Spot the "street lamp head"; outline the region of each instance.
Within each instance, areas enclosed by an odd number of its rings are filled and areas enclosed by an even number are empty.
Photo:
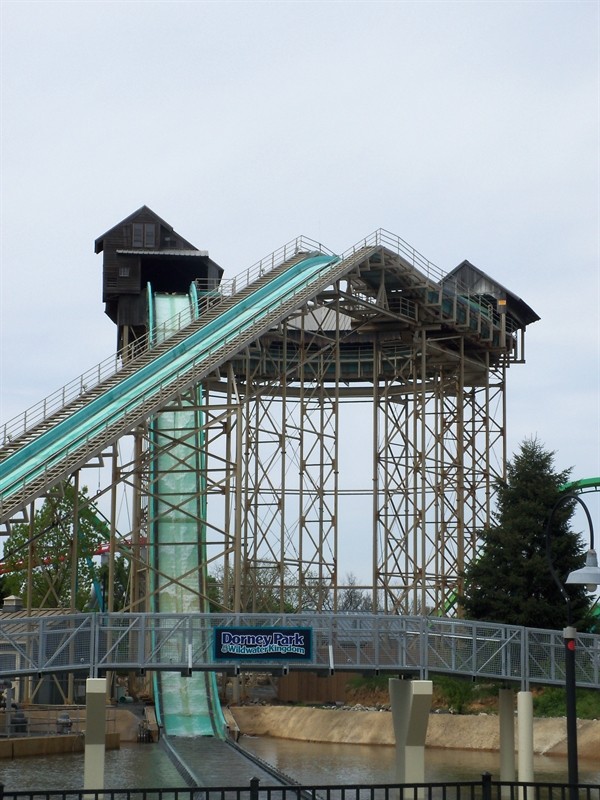
[[[565,582],[567,584],[585,584],[587,591],[594,592],[600,583],[600,569],[598,562],[596,551],[593,549],[589,549],[586,555],[585,567],[573,571],[569,574]]]

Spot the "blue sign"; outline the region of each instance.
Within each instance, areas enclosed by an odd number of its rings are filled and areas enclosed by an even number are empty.
[[[214,654],[215,660],[234,660],[245,659],[298,661],[312,659],[312,628],[254,628],[232,627],[214,627]]]

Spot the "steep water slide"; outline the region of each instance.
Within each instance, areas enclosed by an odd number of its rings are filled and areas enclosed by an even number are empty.
[[[27,418],[7,433],[0,451],[0,521],[8,520],[44,491],[96,457],[109,445],[163,408],[169,401],[200,381],[267,330],[347,271],[352,265],[335,256],[311,253],[283,265],[253,282],[242,291],[225,298],[209,307],[207,312],[164,341],[149,349],[89,390],[82,386],[80,396],[46,416],[44,404],[40,404],[41,411],[30,428]]]
[[[205,466],[202,462],[202,389],[200,385],[193,388],[193,398],[179,402],[176,409],[159,411],[150,423],[150,441],[154,452],[150,479],[155,488],[149,514],[150,549],[155,555],[156,576],[153,597],[154,610],[165,613],[185,613],[208,610],[199,598],[202,581],[206,582],[206,566],[199,576],[196,566],[205,563],[206,536],[201,521],[206,519]],[[174,672],[155,674],[155,704],[158,721],[166,735],[182,737],[213,736],[224,737],[226,725],[220,706],[214,673],[200,671],[184,677]],[[153,340],[159,343],[174,333],[169,329],[170,321],[189,310],[193,314],[198,307],[194,284],[189,295],[155,294],[148,287],[149,327]],[[167,576],[180,576],[176,582],[169,580]],[[169,449],[162,448],[163,442],[169,442]]]

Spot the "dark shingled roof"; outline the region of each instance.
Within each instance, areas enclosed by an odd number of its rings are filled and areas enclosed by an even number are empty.
[[[540,319],[536,312],[523,300],[466,259],[445,276],[443,283],[456,283],[468,290],[473,294],[486,295],[495,299],[505,299],[507,304],[507,313],[524,327]]]

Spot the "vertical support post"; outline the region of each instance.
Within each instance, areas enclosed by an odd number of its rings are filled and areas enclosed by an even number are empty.
[[[29,537],[28,550],[27,573],[26,605],[28,616],[32,616],[33,601],[33,566],[35,558],[35,530],[34,526],[35,516],[35,499],[29,507]],[[33,676],[22,679],[21,684],[25,683],[25,697],[23,698],[26,702],[30,702],[32,696],[33,680]],[[27,638],[27,653],[30,658],[32,657],[33,640]]]
[[[378,600],[379,576],[379,514],[380,491],[379,474],[379,401],[379,378],[377,368],[378,348],[373,342],[373,379],[372,416],[372,547],[372,594],[371,601],[373,613],[380,611]]]
[[[70,612],[75,614],[78,588],[78,569],[79,547],[79,471],[76,471],[73,478],[73,489],[74,493],[73,506],[73,537],[71,545],[71,572],[70,595]],[[69,694],[69,703],[73,703],[71,694]]]
[[[104,788],[104,779],[106,712],[106,678],[87,678],[86,683],[86,721],[84,763],[84,790],[100,790]]]
[[[533,759],[533,699],[530,691],[520,691],[517,696],[518,730],[518,778],[519,782],[534,782]]]
[[[285,588],[286,576],[285,572],[286,538],[286,497],[288,454],[288,432],[287,428],[288,414],[287,381],[281,380],[280,422],[280,454],[279,502],[280,506],[279,513],[279,525],[278,562],[277,566],[279,581],[278,593],[279,597],[279,610],[283,613],[285,606]],[[288,330],[287,325],[283,325],[282,359],[281,374],[286,375],[288,367],[287,361],[288,349]],[[297,573],[298,587],[302,582],[301,577],[302,571],[299,565]],[[334,609],[335,611],[336,596],[334,592]]]
[[[237,460],[242,458],[241,452],[237,450],[240,436],[239,426],[241,425],[240,400],[236,387],[233,366],[229,362],[228,370],[226,404],[227,414],[225,429],[225,497],[224,520],[224,547],[222,567],[223,571],[223,601],[226,608],[231,608],[236,604],[230,593],[230,588],[233,577],[231,563],[232,553],[235,567],[238,531],[236,525],[239,496]],[[234,432],[236,436],[235,456],[233,438]]]
[[[576,703],[576,679],[575,664],[576,642],[576,629],[570,625],[563,630],[565,650],[565,675],[566,697],[567,737],[568,779],[570,785],[569,796],[571,800],[577,800],[578,794],[577,785],[579,781],[578,776],[577,714]]]
[[[334,595],[337,599],[339,580],[338,568],[339,562],[339,533],[340,529],[339,496],[340,483],[339,479],[340,465],[340,451],[339,446],[340,438],[340,385],[341,375],[340,352],[340,340],[341,320],[340,313],[339,282],[336,282],[336,288],[337,298],[335,306],[335,317],[336,321],[335,328],[335,385],[333,391],[334,395],[332,417],[334,431],[331,446],[334,464],[332,470],[333,488],[333,496],[331,512],[331,522],[332,530],[331,537],[333,541],[333,564],[331,569]]]
[[[431,680],[410,680],[390,679],[389,687],[395,737],[397,762],[396,771],[398,783],[424,783],[425,779],[424,759],[425,743],[433,689]]]
[[[241,611],[242,599],[242,550],[243,546],[242,535],[243,515],[242,504],[243,500],[242,483],[243,424],[243,417],[241,403],[236,412],[236,448],[235,483],[234,528],[234,587],[233,612],[238,615]]]
[[[71,546],[71,577],[70,600],[70,609],[71,613],[76,613],[77,594],[79,587],[79,582],[78,578],[79,570],[79,539],[80,493],[79,489],[80,485],[80,473],[78,469],[74,474],[73,481],[74,498],[73,503],[73,536]],[[67,684],[67,703],[71,705],[74,701],[74,674],[72,671],[68,673]],[[75,658],[74,645],[74,641],[72,638],[69,648],[70,663],[73,664]]]
[[[133,431],[134,443],[134,459],[135,467],[133,475],[133,516],[131,549],[133,557],[131,563],[130,573],[131,611],[136,612],[144,612],[148,610],[145,605],[142,606],[142,595],[147,593],[145,589],[142,593],[142,580],[143,568],[141,562],[140,538],[142,514],[141,468],[143,451],[142,429],[138,427]]]
[[[485,771],[482,775],[482,800],[492,800],[491,773]]]
[[[29,616],[31,616],[33,605],[33,567],[35,559],[35,501],[33,501],[29,508],[29,535],[28,550],[26,594],[26,608]]]
[[[545,532],[546,544],[546,554],[551,575],[567,605],[567,626],[563,631],[563,635],[565,647],[565,680],[567,724],[568,770],[568,780],[570,785],[569,796],[572,800],[577,800],[578,794],[577,784],[579,780],[578,775],[577,720],[576,697],[576,672],[575,655],[577,631],[572,625],[572,618],[571,599],[554,567],[552,555],[551,539],[553,518],[556,511],[561,505],[568,502],[577,501],[582,507],[588,522],[592,551],[594,538],[592,520],[589,510],[586,505],[576,494],[571,492],[561,494],[553,506],[548,519]],[[576,570],[568,575],[565,583],[574,584],[579,584],[583,582],[577,575],[581,570]]]
[[[512,689],[499,689],[499,728],[500,750],[500,781],[509,783],[516,781],[515,756],[515,732],[514,709],[514,695]]]
[[[116,548],[117,514],[117,506],[118,500],[117,491],[117,487],[119,479],[118,462],[118,448],[116,442],[112,447],[112,456],[111,460],[112,476],[112,481],[110,499],[110,520],[108,574],[108,596],[105,600],[104,605],[104,610],[110,612],[114,611],[115,556]],[[131,567],[132,574],[136,567],[132,562]]]
[[[458,577],[458,593],[462,594],[464,590],[464,572],[467,559],[465,551],[465,514],[468,513],[465,501],[466,496],[465,485],[466,450],[468,449],[469,460],[473,459],[475,443],[474,437],[471,435],[466,446],[467,437],[465,435],[465,405],[467,401],[467,396],[465,390],[465,338],[460,336],[460,360],[458,368],[456,392],[456,461],[457,467],[455,477],[456,507],[456,528],[455,532],[457,552],[456,559],[456,573]],[[447,614],[444,601],[443,612]],[[463,615],[459,605],[459,616]],[[421,613],[427,613],[424,609]],[[474,414],[474,408],[471,413]]]
[[[115,560],[117,523],[117,511],[118,497],[117,490],[119,478],[118,459],[118,446],[116,442],[112,445],[111,462],[110,520],[109,537],[107,588],[106,594],[103,598],[103,612],[114,612]],[[114,675],[112,671],[106,671],[106,681],[108,697],[113,694],[113,685]],[[107,648],[109,653],[113,643],[112,634],[109,628],[107,639]],[[133,574],[136,565],[132,563],[130,568]],[[96,673],[91,674],[95,677]]]
[[[415,442],[419,441],[419,468],[414,473],[414,484],[415,498],[419,498],[417,503],[418,513],[415,517],[414,524],[412,549],[413,553],[413,565],[419,565],[420,569],[415,570],[413,580],[411,609],[408,613],[425,615],[428,611],[424,608],[426,595],[424,590],[426,578],[427,534],[427,492],[429,483],[428,479],[427,446],[429,433],[427,427],[427,408],[428,404],[427,379],[427,332],[422,329],[421,334],[420,367],[419,374],[420,387],[418,391],[421,408],[421,415],[415,414],[415,425],[418,421],[419,434],[415,436]],[[419,594],[419,581],[420,585],[420,597]]]
[[[233,610],[236,615],[240,614],[242,598],[241,592],[242,588],[242,524],[242,464],[243,442],[243,415],[241,403],[239,403],[236,412],[236,448],[235,483],[234,520],[234,564],[233,568],[234,578],[234,585]],[[240,678],[236,671],[232,679],[232,701],[235,705],[240,702],[241,696]]]

